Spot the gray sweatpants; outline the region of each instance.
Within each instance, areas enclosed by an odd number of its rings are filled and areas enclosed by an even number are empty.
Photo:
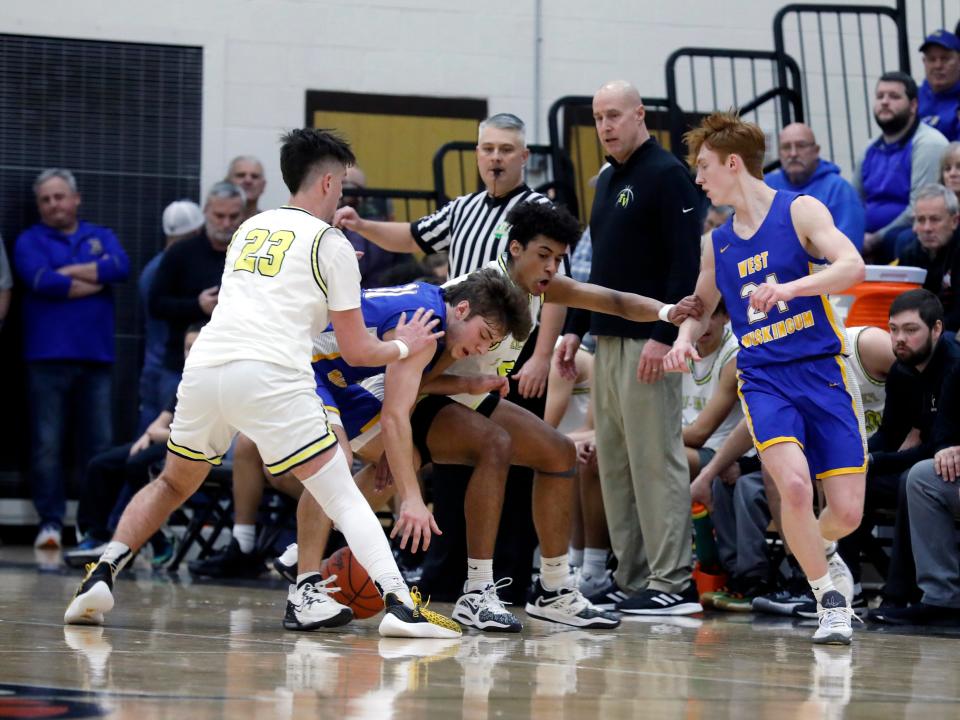
[[[691,506],[688,469],[681,434],[681,379],[679,374],[668,374],[662,380],[651,385],[639,383],[635,375],[644,340],[602,336],[597,338],[594,385],[597,453],[602,492],[613,552],[619,560],[615,580],[624,591],[635,594],[647,588],[667,592],[679,592],[689,584],[691,575]]]
[[[712,488],[714,508],[711,516],[716,532],[718,549],[722,566],[727,573],[738,578],[765,579],[769,573],[769,561],[765,550],[766,546],[765,534],[771,518],[763,483],[762,473],[758,471],[739,477],[734,485],[728,485],[717,478],[713,479]]]
[[[906,489],[910,522],[910,530],[918,584],[923,593],[923,602],[936,606],[960,608],[960,560],[954,522],[960,515],[960,485],[956,482],[946,482],[934,471],[934,460],[930,459],[916,464],[909,472],[906,483]]]

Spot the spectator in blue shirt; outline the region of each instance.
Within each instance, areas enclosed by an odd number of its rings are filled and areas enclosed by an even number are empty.
[[[78,465],[84,468],[91,457],[109,447],[112,441],[111,375],[114,358],[114,301],[111,285],[125,280],[129,273],[129,260],[112,230],[77,219],[81,198],[72,172],[56,168],[42,171],[33,185],[41,221],[19,235],[14,249],[14,268],[25,288],[23,299],[24,353],[27,366],[28,398],[30,405],[30,473],[34,503],[41,522],[35,546],[54,549],[60,547],[65,508],[64,480],[68,474],[61,461],[68,417],[78,441]]]
[[[907,73],[895,71],[882,74],[877,83],[874,102],[874,118],[882,134],[867,147],[854,175],[854,183],[864,202],[866,219],[863,254],[874,262],[887,262],[895,257],[899,248],[912,238],[912,217],[911,204],[920,188],[938,180],[940,159],[948,144],[945,137],[929,125],[919,122],[916,83]]]
[[[923,64],[925,72],[925,79],[919,89],[918,100],[918,112],[922,121],[937,129],[950,141],[960,139],[960,119],[957,114],[960,107],[960,38],[943,28],[927,36],[920,50],[923,55]]]
[[[865,220],[864,210],[857,192],[850,183],[841,176],[839,167],[832,162],[819,158],[820,148],[811,129],[803,123],[793,123],[783,128],[779,136],[779,156],[781,168],[766,175],[764,179],[769,186],[775,189],[807,194],[823,202],[831,212],[835,224],[862,252]]]
[[[167,321],[154,316],[149,307],[150,288],[165,251],[176,242],[199,235],[206,220],[198,204],[189,200],[177,200],[167,205],[162,215],[162,225],[165,238],[164,248],[147,263],[142,270],[138,282],[138,294],[145,321],[144,359],[140,377],[138,434],[142,434],[165,407],[175,392],[180,379],[180,373],[167,368],[164,363],[168,342],[169,327]]]

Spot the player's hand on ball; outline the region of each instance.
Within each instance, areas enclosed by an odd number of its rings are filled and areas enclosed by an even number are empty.
[[[700,319],[703,313],[703,304],[699,297],[695,295],[691,295],[684,298],[674,305],[668,313],[668,319],[673,324],[679,326],[689,317],[696,319]]]
[[[663,367],[665,372],[689,372],[689,367],[687,363],[687,359],[691,359],[695,362],[701,360],[694,346],[687,341],[677,339],[672,348],[666,355],[663,360]]]
[[[391,538],[400,537],[400,549],[405,549],[408,540],[410,540],[410,553],[416,553],[422,542],[422,548],[425,552],[429,548],[432,532],[438,535],[442,534],[437,525],[433,516],[419,497],[418,497],[402,501],[398,517],[390,536]]]
[[[404,342],[409,349],[409,354],[414,355],[444,335],[443,331],[433,330],[439,324],[439,318],[434,317],[433,311],[418,308],[408,323],[406,319],[406,314],[402,312],[395,330],[395,338]]]
[[[766,313],[777,303],[792,300],[795,296],[790,290],[789,284],[767,283],[763,283],[757,287],[750,296],[750,305],[756,310]]]

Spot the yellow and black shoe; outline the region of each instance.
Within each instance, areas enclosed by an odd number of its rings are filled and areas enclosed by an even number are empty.
[[[380,634],[385,637],[428,638],[459,638],[462,634],[459,623],[427,608],[428,602],[424,603],[417,589],[413,588],[410,593],[414,605],[413,609],[406,606],[394,592],[384,595],[385,613],[379,627]]]
[[[102,561],[95,563],[86,564],[86,574],[64,615],[64,623],[74,625],[102,625],[104,621],[104,614],[113,608],[114,600],[112,593],[113,577],[113,571],[109,563]]]

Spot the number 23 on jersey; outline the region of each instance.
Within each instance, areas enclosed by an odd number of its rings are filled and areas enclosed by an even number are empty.
[[[279,273],[285,256],[295,238],[294,233],[288,230],[279,230],[272,233],[264,229],[257,228],[249,231],[243,240],[244,244],[238,258],[233,267],[234,271],[243,271],[273,277]]]

